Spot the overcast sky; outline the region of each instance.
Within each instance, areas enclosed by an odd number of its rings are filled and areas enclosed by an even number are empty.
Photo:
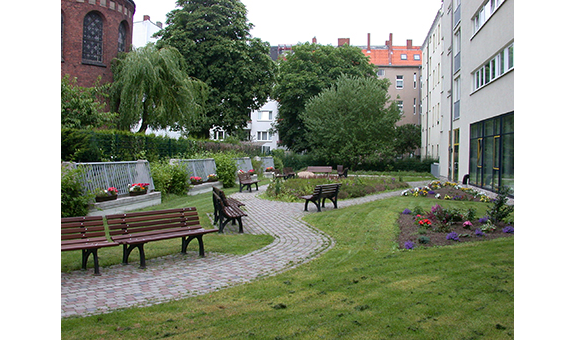
[[[310,42],[315,35],[319,44],[328,45],[337,45],[337,38],[350,38],[351,45],[367,45],[367,34],[371,33],[371,45],[384,45],[392,32],[394,45],[405,45],[406,39],[412,39],[414,45],[421,46],[441,4],[442,0],[357,0],[353,1],[331,0],[242,0],[248,11],[248,21],[255,25],[250,34],[268,42],[272,45]],[[167,13],[176,8],[174,0],[134,0],[136,7],[134,21],[141,21],[144,15],[149,15],[153,22],[161,21],[165,24]]]

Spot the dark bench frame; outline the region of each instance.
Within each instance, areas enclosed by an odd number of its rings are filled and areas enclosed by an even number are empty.
[[[252,191],[252,187],[251,189],[252,184],[256,184],[256,190],[259,191],[258,185],[259,181],[260,180],[253,180],[251,179],[251,175],[248,173],[240,173],[239,175],[238,173],[238,177],[240,188],[239,192],[242,192],[243,188],[248,188],[251,193]]]
[[[100,275],[97,251],[101,248],[120,245],[118,243],[109,241],[106,236],[103,216],[86,216],[82,217],[73,217],[61,218],[61,251],[67,251],[82,250],[82,269],[86,270],[88,258],[92,254],[94,262],[94,275]]]
[[[239,229],[239,233],[243,233],[243,224],[241,218],[248,215],[239,207],[246,205],[232,198],[227,198],[224,192],[221,190],[214,188],[213,192],[214,214],[214,224],[219,223],[218,229],[219,233],[223,233],[225,226],[231,221],[234,225],[237,221]]]
[[[348,176],[348,167],[344,168],[343,165],[338,165],[337,167],[337,171],[338,175],[340,178],[343,177],[347,178]]]
[[[149,242],[178,238],[182,239],[181,253],[185,255],[189,244],[193,239],[197,239],[199,244],[199,257],[205,257],[202,235],[217,231],[217,229],[203,229],[200,224],[198,214],[195,207],[184,208],[141,212],[137,212],[108,215],[106,217],[110,235],[112,240],[123,246],[123,257],[122,264],[127,265],[130,253],[133,249],[138,248],[140,256],[140,268],[144,269],[146,266],[145,260],[144,245]]]
[[[332,184],[317,185],[315,186],[313,194],[299,197],[306,200],[305,204],[304,211],[308,211],[308,204],[311,200],[315,205],[320,213],[323,206],[325,209],[325,203],[326,199],[330,199],[334,205],[334,208],[337,209],[337,201],[339,190],[341,183],[336,183]],[[320,201],[322,206],[320,208]]]

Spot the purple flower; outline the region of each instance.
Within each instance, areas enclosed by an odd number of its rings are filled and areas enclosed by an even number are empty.
[[[487,222],[488,221],[488,217],[483,217],[479,219],[479,223],[482,223],[483,224]]]
[[[504,227],[502,231],[504,232],[502,233],[509,233],[514,234],[514,227],[512,226],[507,226],[505,227]]]
[[[428,192],[428,194],[433,195],[436,193],[432,190]]]
[[[482,229],[477,228],[475,231],[476,236],[479,237],[485,236],[485,234],[480,230]]]
[[[413,249],[415,245],[414,244],[414,243],[410,241],[406,241],[408,242],[405,242],[404,247],[406,249]]]
[[[448,240],[459,241],[459,238],[457,233],[456,232],[452,232],[448,234],[447,233],[446,239]]]
[[[412,213],[411,210],[410,211],[407,207],[402,213],[403,214],[407,214],[405,215],[410,214]]]

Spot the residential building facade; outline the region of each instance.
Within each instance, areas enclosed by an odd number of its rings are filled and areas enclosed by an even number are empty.
[[[367,46],[362,46],[362,50],[363,54],[369,57],[371,62],[378,67],[378,76],[380,79],[387,78],[392,82],[388,92],[392,100],[397,100],[399,106],[403,116],[397,125],[410,124],[420,125],[420,110],[421,106],[420,89],[421,62],[422,52],[420,46],[412,46],[412,40],[407,40],[405,46],[393,46],[393,34],[390,32],[389,39],[384,46],[371,46],[371,34],[368,33],[367,40]],[[349,43],[349,39],[339,39],[337,44]]]
[[[465,182],[489,190],[496,191],[503,186],[514,187],[514,6],[514,0],[445,0],[426,39],[427,46],[433,38],[433,34],[441,33],[439,46],[441,54],[440,74],[439,129],[427,129],[426,133],[422,133],[422,143],[425,154],[431,156],[433,142],[439,140],[439,151],[440,175],[457,182]],[[426,67],[422,81],[425,98],[426,109],[422,116],[424,122],[437,122],[433,110],[427,109],[437,103],[436,94],[430,87],[435,84],[432,70],[438,57],[436,53],[425,48]]]
[[[133,48],[137,48],[142,47],[150,43],[154,43],[159,39],[151,36],[161,30],[163,26],[162,22],[158,22],[154,23],[151,20],[149,15],[144,15],[142,21],[137,21],[133,23],[133,35],[132,44]]]

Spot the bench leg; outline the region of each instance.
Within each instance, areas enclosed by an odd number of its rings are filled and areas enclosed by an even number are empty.
[[[237,218],[239,226],[239,233],[243,233],[243,226],[242,221],[240,216],[239,218]]]
[[[91,250],[82,249],[82,269],[85,270],[87,269],[87,262],[90,254],[94,255],[93,256],[94,262],[94,275],[98,276],[101,275],[99,271],[99,265],[97,253],[97,249],[89,249]]]
[[[202,241],[201,240],[202,235],[191,235],[193,236],[183,237],[182,238],[182,248],[181,253],[183,254],[187,254],[187,248],[189,244],[193,239],[198,238],[198,242]],[[204,246],[202,245],[200,248],[201,248]],[[201,249],[200,250],[202,253]]]
[[[127,246],[129,245],[123,244],[123,260],[122,264],[127,266],[129,256],[133,249],[138,248],[140,256],[140,269],[145,269],[146,267],[145,261],[144,244],[138,244]]]
[[[204,257],[205,257],[204,247],[203,240],[203,235],[200,235],[196,237],[198,241],[199,247],[199,256],[203,258]]]

